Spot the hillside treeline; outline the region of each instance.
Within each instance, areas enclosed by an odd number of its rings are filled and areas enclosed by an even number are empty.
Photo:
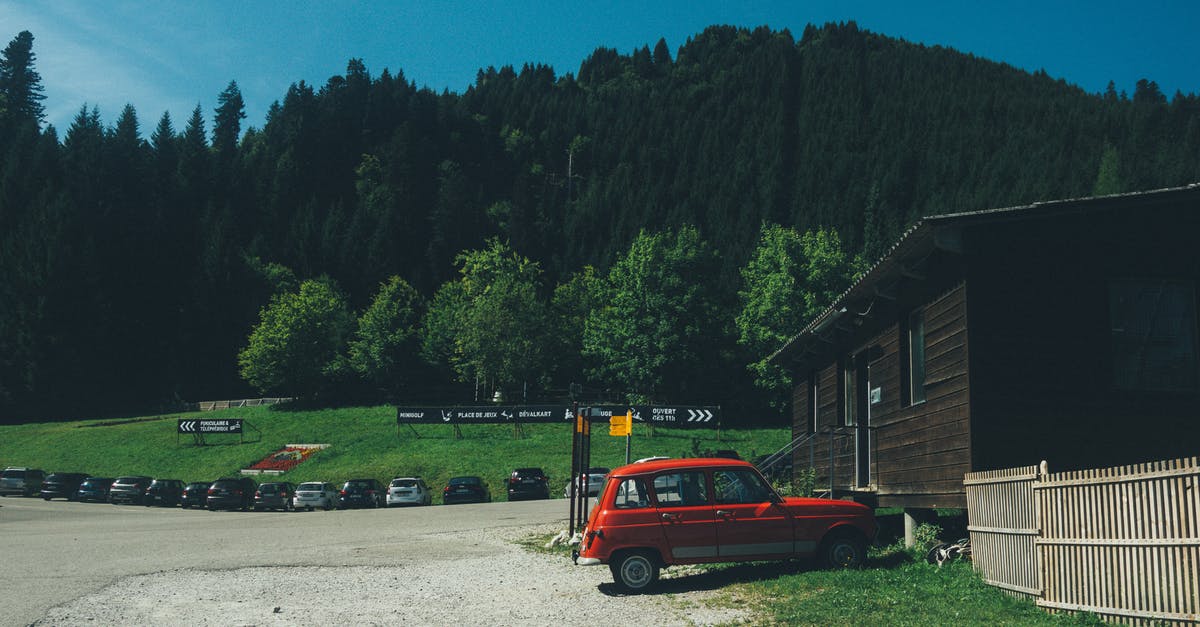
[[[246,128],[243,98],[235,82],[185,120],[141,117],[132,103],[110,122],[85,104],[66,130],[45,125],[32,34],[23,31],[5,48],[0,66],[0,416],[4,421],[162,409],[180,401],[257,395],[238,359],[267,307],[311,280],[336,290],[348,320],[367,312],[396,277],[432,310],[444,286],[463,282],[472,254],[514,255],[536,266],[536,295],[552,310],[554,293],[594,275],[610,296],[634,257],[661,259],[636,247],[664,233],[668,252],[690,240],[704,256],[679,266],[680,278],[706,294],[703,307],[676,315],[706,317],[688,346],[686,381],[637,392],[663,401],[761,405],[748,365],[762,358],[764,342],[750,342],[736,320],[755,293],[747,271],[775,225],[813,236],[833,234],[847,257],[874,260],[903,229],[923,215],[1006,206],[1030,201],[1165,187],[1200,180],[1200,99],[1191,94],[1163,95],[1153,81],[1141,80],[1130,95],[1111,86],[1104,95],[952,50],[922,46],[860,30],[852,23],[807,27],[798,41],[788,31],[711,27],[672,51],[664,40],[626,54],[601,47],[567,75],[539,65],[482,69],[465,94],[435,93],[386,68],[375,74],[356,59],[322,86],[296,83],[272,105],[261,127]],[[438,338],[415,332],[426,343],[414,351],[404,386],[367,385],[348,376],[345,352],[322,371],[327,400],[469,401],[484,373],[435,354]],[[572,382],[617,395],[631,392],[602,346],[585,346],[607,322],[560,310],[578,338],[547,338],[540,372],[520,371],[519,393],[528,399],[562,395]],[[772,338],[796,333],[804,320],[794,313],[775,323]]]

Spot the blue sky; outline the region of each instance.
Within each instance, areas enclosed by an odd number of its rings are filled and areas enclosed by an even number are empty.
[[[246,102],[247,126],[261,126],[270,103],[282,97],[291,83],[305,80],[320,87],[330,75],[343,73],[349,58],[362,58],[373,76],[386,67],[425,87],[462,92],[482,67],[535,62],[551,65],[558,74],[573,72],[596,47],[605,46],[626,53],[664,37],[673,53],[692,35],[715,23],[789,30],[798,39],[806,23],[854,20],[864,29],[914,42],[950,47],[1032,71],[1041,69],[1091,92],[1101,92],[1110,80],[1129,94],[1140,77],[1156,81],[1165,93],[1200,93],[1200,3],[1195,0],[1124,2],[1110,0],[929,2],[885,0],[758,2],[715,1],[597,2],[511,0],[503,2],[336,2],[209,0],[138,2],[118,0],[0,0],[0,38],[5,43],[23,29],[33,32],[37,67],[45,86],[47,119],[63,133],[83,103],[98,107],[104,124],[112,124],[126,102],[136,107],[145,136],[168,110],[179,130],[195,105],[200,104],[210,126],[217,95],[231,80],[237,80]]]

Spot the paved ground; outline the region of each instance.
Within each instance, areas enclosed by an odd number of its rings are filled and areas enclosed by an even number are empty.
[[[566,500],[375,510],[281,513],[217,512],[10,498],[0,499],[0,588],[3,592],[0,620],[2,625],[145,624],[590,624],[709,624],[744,619],[740,613],[706,607],[713,592],[677,586],[669,594],[624,596],[614,594],[607,568],[574,567],[565,558],[532,553],[512,543],[517,539],[566,527]]]

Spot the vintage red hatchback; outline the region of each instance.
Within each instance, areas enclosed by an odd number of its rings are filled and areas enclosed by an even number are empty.
[[[583,532],[575,563],[581,565],[608,564],[617,585],[628,592],[642,591],[655,582],[661,568],[678,564],[804,558],[815,557],[829,567],[856,567],[864,564],[868,543],[872,541],[877,529],[872,509],[864,505],[842,500],[780,497],[751,463],[739,460],[692,458],[661,460],[628,465],[612,470]]]

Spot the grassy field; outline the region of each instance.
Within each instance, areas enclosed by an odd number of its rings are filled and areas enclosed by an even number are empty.
[[[233,475],[289,443],[321,443],[333,445],[278,479],[297,483],[312,480],[336,482],[358,477],[373,477],[383,482],[400,475],[421,475],[437,490],[453,475],[480,475],[490,484],[494,499],[504,500],[503,481],[515,467],[540,466],[551,476],[552,496],[560,496],[568,480],[571,458],[570,425],[550,424],[523,425],[523,437],[517,437],[511,425],[462,425],[460,440],[448,425],[396,426],[394,407],[386,406],[307,411],[293,411],[274,406],[108,420],[0,426],[0,466],[29,466],[51,471],[75,471],[107,476],[137,474],[194,481]],[[653,435],[636,425],[632,443],[632,459],[654,455],[694,456],[701,450],[734,449],[745,458],[773,452],[788,441],[788,429],[721,430],[686,430],[658,428]],[[175,435],[179,418],[242,418],[262,433],[247,428],[243,444],[237,435],[207,435],[207,446],[194,446],[191,436]],[[613,467],[625,462],[625,438],[611,437],[598,424],[593,436],[592,465]]]

